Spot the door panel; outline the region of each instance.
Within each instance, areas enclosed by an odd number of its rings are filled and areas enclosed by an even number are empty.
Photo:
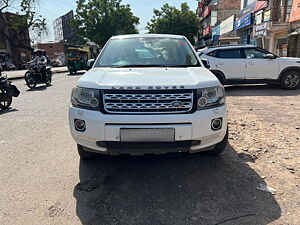
[[[246,78],[253,79],[277,79],[278,77],[279,68],[279,64],[277,59],[266,59],[267,52],[264,52],[263,50],[256,48],[245,48],[244,50],[246,58],[245,60],[246,64]]]
[[[216,69],[222,71],[227,79],[244,79],[245,77],[245,60],[246,59],[242,58],[242,54],[241,49],[236,48],[232,48],[234,49],[219,50],[216,56],[215,61]]]

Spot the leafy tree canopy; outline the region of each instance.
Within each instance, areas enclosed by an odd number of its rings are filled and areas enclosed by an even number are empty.
[[[168,4],[162,6],[161,10],[155,9],[153,11],[154,15],[150,22],[148,22],[146,27],[149,31],[149,33],[158,33],[185,35],[193,45],[195,41],[194,38],[196,36],[198,29],[198,24],[196,14],[192,11],[190,9],[187,3],[182,3],[180,9],[177,8]]]
[[[76,15],[73,21],[73,26],[80,35],[87,38],[103,47],[104,45],[111,36],[121,34],[127,34],[138,33],[136,27],[139,23],[139,18],[133,15],[131,11],[130,5],[122,5],[120,0],[78,0],[77,3]]]
[[[14,0],[0,0],[0,34],[4,36],[5,39],[9,41],[9,42],[13,47],[26,49],[29,50],[33,50],[31,46],[24,43],[19,37],[22,37],[26,30],[34,30],[34,32],[40,33],[46,30],[46,24],[45,19],[41,15],[37,15],[35,9],[36,4],[38,0],[19,0],[20,4],[19,6],[21,10],[21,16],[14,16],[12,21],[8,21],[5,17],[3,13],[9,9],[13,1]],[[5,31],[8,27],[10,30],[10,34],[6,33]]]

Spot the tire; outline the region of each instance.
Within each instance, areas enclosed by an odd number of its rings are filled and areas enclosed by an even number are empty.
[[[52,81],[52,72],[49,72],[49,74],[47,74],[45,81],[46,86],[50,86]]]
[[[222,85],[226,84],[226,79],[224,79],[224,77],[218,72],[213,72],[215,71],[211,72],[214,74]]]
[[[228,129],[227,127],[227,131],[225,136],[222,141],[215,145],[214,149],[212,150],[207,151],[206,153],[210,155],[218,155],[222,153],[226,148],[228,144]]]
[[[281,77],[279,83],[280,81],[280,87],[287,90],[292,90],[296,89],[300,87],[300,73],[298,71],[292,70],[284,73]]]
[[[3,110],[9,108],[12,102],[12,96],[8,96],[6,101],[5,101],[0,101],[0,110]],[[7,91],[0,89],[0,96],[3,95],[7,94]],[[0,99],[1,100],[1,96]]]
[[[87,159],[91,159],[95,157],[96,155],[96,153],[89,152],[85,151],[81,145],[77,144],[78,153],[81,159],[85,160]]]
[[[36,87],[36,79],[35,79],[33,74],[28,72],[26,72],[25,77],[26,85],[31,89]]]

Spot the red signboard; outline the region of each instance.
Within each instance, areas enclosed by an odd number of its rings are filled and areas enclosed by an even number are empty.
[[[210,6],[207,6],[204,11],[203,14],[203,18],[207,17],[210,13],[211,11]]]
[[[211,28],[209,24],[208,26],[203,29],[203,36],[205,36],[209,34],[211,30]]]
[[[289,23],[290,22],[292,22],[300,20],[300,0],[294,0],[293,2],[292,9],[290,15]]]

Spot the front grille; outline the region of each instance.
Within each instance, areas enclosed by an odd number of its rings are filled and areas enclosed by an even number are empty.
[[[175,90],[171,91],[169,90],[167,91],[134,91],[129,92],[123,91],[105,91],[102,93],[103,101],[103,105],[105,112],[110,113],[137,114],[142,114],[177,113],[186,113],[190,112],[193,108],[193,101],[194,95],[192,90]]]

